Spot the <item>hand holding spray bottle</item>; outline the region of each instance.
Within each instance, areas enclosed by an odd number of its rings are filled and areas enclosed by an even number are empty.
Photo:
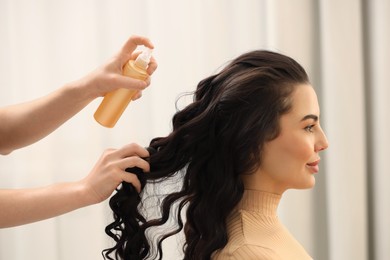
[[[106,94],[103,100],[96,111],[94,115],[95,120],[103,126],[110,128],[114,127],[117,122],[128,105],[138,90],[131,90],[122,88]],[[123,75],[131,77],[136,79],[145,80],[149,76],[146,71],[151,58],[152,50],[146,47],[139,56],[134,60],[129,60],[125,65],[123,69]]]

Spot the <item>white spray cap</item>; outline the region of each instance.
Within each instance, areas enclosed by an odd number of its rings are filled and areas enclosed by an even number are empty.
[[[139,54],[135,61],[135,65],[143,69],[145,69],[147,68],[151,58],[152,54],[152,49],[146,48]]]

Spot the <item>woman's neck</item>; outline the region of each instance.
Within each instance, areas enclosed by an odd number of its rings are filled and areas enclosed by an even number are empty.
[[[245,189],[243,196],[237,208],[258,213],[269,216],[277,216],[277,210],[279,203],[281,199],[281,195],[273,193],[262,191],[257,190]]]

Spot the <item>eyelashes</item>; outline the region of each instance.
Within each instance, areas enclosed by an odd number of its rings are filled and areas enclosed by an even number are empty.
[[[315,124],[311,124],[313,125],[309,125],[304,128],[305,131],[312,133],[314,132],[314,129],[313,129],[315,126]]]

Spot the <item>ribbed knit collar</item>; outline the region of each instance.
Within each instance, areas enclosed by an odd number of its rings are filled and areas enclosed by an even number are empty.
[[[262,191],[254,190],[244,190],[243,197],[238,205],[238,209],[255,212],[258,213],[269,216],[277,216],[277,210],[279,203],[281,199],[281,195]]]

